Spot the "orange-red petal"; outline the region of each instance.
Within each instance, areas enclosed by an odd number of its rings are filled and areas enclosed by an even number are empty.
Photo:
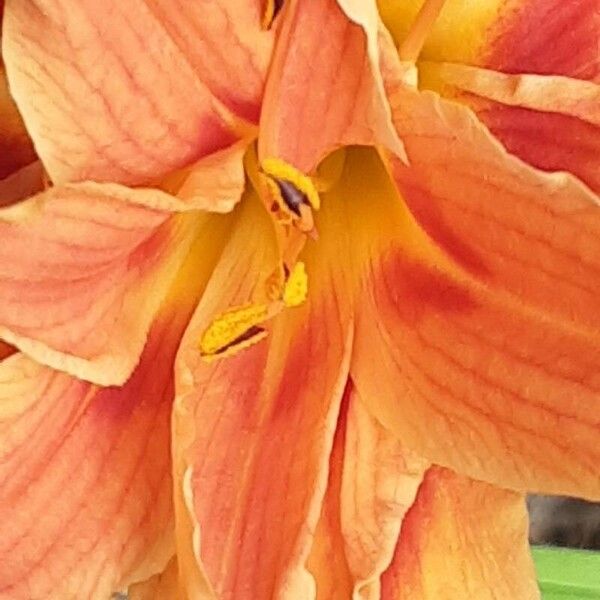
[[[173,517],[171,491],[170,433],[169,429],[172,395],[172,364],[178,341],[171,321],[167,320],[154,328],[138,369],[123,388],[99,388],[35,363],[23,355],[14,355],[0,364],[0,557],[0,596],[17,600],[35,598],[107,597],[133,580],[145,578],[162,569],[173,550]]]
[[[101,384],[122,384],[135,366],[144,345],[149,327],[182,258],[197,231],[198,217],[191,215],[170,216],[179,205],[175,198],[154,190],[131,190],[112,184],[85,183],[54,187],[26,201],[0,211],[0,337],[18,347],[39,362]]]
[[[349,383],[331,457],[328,487],[308,566],[317,581],[317,598],[345,600],[350,597],[360,600],[379,598],[381,575],[391,562],[404,516],[413,502],[427,466],[427,462],[407,451],[393,435],[382,427],[365,409],[353,386]]]
[[[0,362],[0,596],[16,600],[36,598],[107,598],[112,592],[123,591],[134,582],[143,581],[164,570],[174,551],[174,533],[171,448],[171,419],[174,388],[174,363],[180,340],[205,285],[219,248],[220,224],[214,217],[209,249],[203,253],[195,246],[187,255],[152,326],[140,363],[125,386],[101,388],[38,364],[19,353]]]
[[[482,600],[501,598],[516,600],[532,600],[540,598],[527,541],[527,517],[524,498],[517,494],[460,476],[445,469],[432,467],[427,473],[413,505],[405,517],[392,564],[382,578],[382,600],[453,600],[471,598]]]
[[[21,201],[40,192],[44,189],[44,170],[40,161],[36,161],[19,169],[0,181],[0,209],[11,205]]]
[[[566,177],[544,176],[503,153],[465,107],[439,101],[433,94],[405,91],[396,123],[409,151],[410,168],[397,163],[393,172],[401,197],[382,168],[366,151],[347,161],[347,197],[356,199],[347,208],[354,221],[352,237],[359,273],[356,337],[351,371],[358,390],[371,411],[409,447],[431,461],[500,486],[600,498],[600,477],[597,438],[600,429],[597,296],[600,289],[600,210],[586,190]]]
[[[275,157],[285,161],[306,173],[311,172],[327,154],[344,145],[373,143],[376,139],[400,154],[403,150],[391,124],[389,110],[378,71],[374,68],[368,45],[369,41],[362,27],[349,19],[335,0],[315,0],[310,2],[292,1],[287,3],[276,46],[267,84],[260,126],[259,159]]]
[[[181,595],[178,576],[178,566],[176,557],[173,557],[163,571],[142,582],[137,583],[127,589],[127,596],[128,600],[185,600],[185,597]]]
[[[231,239],[222,256],[183,343],[177,366],[177,396],[174,418],[174,431],[177,483],[178,554],[189,597],[201,586],[207,588],[202,576],[206,574],[217,597],[255,600],[287,594],[294,598],[310,597],[315,584],[305,568],[326,485],[329,457],[347,373],[352,329],[343,269],[336,268],[334,250],[339,249],[344,230],[334,217],[324,227],[318,245],[306,249],[304,257],[309,278],[310,296],[304,305],[283,312],[268,325],[268,338],[226,359],[206,363],[199,354],[198,342],[209,321],[225,309],[265,296],[264,282],[277,265],[278,255],[270,219],[247,198]],[[327,218],[326,206],[320,217]]]
[[[203,4],[184,2],[136,0],[128,3],[63,0],[7,0],[4,18],[3,49],[11,90],[40,156],[53,181],[59,182],[88,179],[136,184],[152,181],[227,146],[248,132],[245,119],[256,122],[272,43],[271,34],[260,29],[260,1],[219,1]]]
[[[34,161],[36,157],[33,147],[17,108],[9,92],[5,68],[0,54],[0,180],[5,178],[20,168]]]

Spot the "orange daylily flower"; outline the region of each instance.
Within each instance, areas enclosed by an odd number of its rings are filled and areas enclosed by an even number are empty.
[[[11,96],[0,97],[0,221],[0,598],[104,598],[126,589],[131,599],[345,599],[534,598],[539,595],[527,546],[526,491],[600,498],[599,401],[600,208],[598,202],[598,31],[593,2],[562,3],[557,0],[374,2],[352,0],[175,2],[171,1],[5,0],[1,50]]]

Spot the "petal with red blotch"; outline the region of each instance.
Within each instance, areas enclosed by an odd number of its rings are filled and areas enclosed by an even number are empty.
[[[102,598],[162,571],[174,552],[174,526],[170,427],[174,389],[174,362],[179,343],[218,255],[221,225],[214,218],[206,254],[193,247],[181,267],[154,322],[139,364],[125,386],[101,388],[38,364],[23,355],[14,355],[0,363],[0,596],[14,600],[38,598]]]
[[[311,172],[327,154],[344,145],[382,143],[401,155],[402,146],[391,125],[389,109],[378,70],[373,68],[368,46],[371,42],[367,38],[361,26],[349,20],[335,0],[315,0],[311,2],[290,2],[285,9],[267,84],[260,125],[259,146],[259,159],[277,157],[306,173]]]
[[[544,75],[561,75],[580,79],[597,80],[600,73],[600,56],[598,52],[598,40],[600,33],[600,23],[597,0],[579,0],[575,2],[564,2],[560,0],[479,0],[475,2],[460,0],[446,0],[438,17],[427,37],[420,58],[426,60],[463,63],[515,74],[529,73]],[[417,0],[413,2],[398,2],[394,0],[378,0],[381,17],[399,45],[406,37],[418,12],[426,0]]]
[[[260,29],[260,1],[217,1],[205,3],[136,0],[125,3],[65,0],[7,0],[4,18],[3,49],[11,90],[41,158],[54,183],[88,179],[134,184],[147,183],[225,147],[249,132],[247,119],[256,121],[272,43],[271,34]]]
[[[1,361],[10,356],[16,352],[16,349],[12,346],[1,341],[0,342],[0,361]]]
[[[137,583],[127,589],[127,596],[128,600],[185,600],[180,594],[178,576],[178,567],[176,557],[172,557],[164,571],[153,576],[145,581]]]
[[[0,180],[5,178],[22,167],[34,161],[36,157],[33,146],[17,108],[9,92],[5,69],[0,56]]]
[[[402,94],[402,112],[396,121],[409,152],[410,168],[395,164],[394,174],[401,196],[377,157],[364,151],[349,154],[344,182],[358,273],[357,328],[352,365],[353,380],[370,411],[408,446],[430,461],[503,487],[600,498],[599,454],[597,440],[600,428],[599,323],[597,298],[600,291],[600,207],[592,202],[586,190],[566,177],[544,176],[503,152],[465,107],[439,101],[433,94],[408,91]]]
[[[540,597],[527,541],[527,517],[524,498],[517,494],[463,477],[445,469],[432,467],[427,473],[413,505],[405,517],[392,564],[382,577],[382,600],[455,600],[459,598],[533,600]]]
[[[505,2],[499,14],[487,30],[485,45],[480,49],[482,66],[510,73],[529,73],[566,76],[600,82],[600,54],[597,49],[600,36],[600,14],[597,0],[580,0],[576,2],[564,2],[560,0],[518,0],[514,2]]]
[[[40,192],[44,189],[45,181],[44,169],[40,161],[36,161],[28,165],[19,169],[4,179],[0,180],[0,208],[6,207],[21,201]]]
[[[420,64],[420,80],[422,87],[432,89],[469,105],[481,120],[509,151],[534,166],[547,171],[567,171],[577,176],[596,192],[600,191],[600,177],[597,158],[600,151],[600,85],[591,82],[557,76],[527,75],[508,75],[494,71],[458,64],[429,62]]]
[[[335,254],[347,252],[344,243],[343,213],[329,204],[320,211],[317,223],[320,233],[319,243],[306,249],[302,256],[309,276],[309,297],[304,305],[283,312],[267,325],[267,338],[227,359],[204,362],[198,350],[199,339],[210,321],[223,310],[265,297],[264,281],[278,264],[278,252],[271,223],[256,199],[246,198],[239,219],[182,344],[176,369],[177,396],[174,411],[174,430],[178,535],[178,554],[189,597],[194,597],[195,586],[205,586],[202,575],[207,575],[217,597],[256,600],[285,594],[294,598],[310,597],[315,584],[305,568],[326,485],[329,457],[347,374],[352,328],[346,272],[337,263]]]
[[[391,562],[404,515],[414,500],[428,463],[404,449],[396,438],[369,415],[353,387],[349,383],[347,390],[330,463],[329,483],[308,567],[317,580],[318,598],[362,599],[379,598],[381,575]]]
[[[115,184],[82,183],[52,188],[26,201],[0,211],[0,337],[16,346],[39,362],[97,383],[107,385],[123,383],[134,369],[144,345],[149,327],[175,273],[197,230],[200,217],[191,214],[171,216],[178,205],[177,199],[155,190],[131,190]]]

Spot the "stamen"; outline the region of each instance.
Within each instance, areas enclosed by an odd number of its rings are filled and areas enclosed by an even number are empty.
[[[399,56],[402,61],[414,62],[418,59],[427,38],[444,5],[445,0],[425,0],[407,36],[404,40],[399,49]]]
[[[308,288],[308,279],[304,263],[302,262],[297,262],[289,275],[285,284],[282,298],[286,307],[295,307],[300,305],[306,300]]]
[[[200,341],[201,356],[208,361],[232,355],[259,342],[267,336],[267,331],[261,325],[278,315],[286,308],[291,308],[299,306],[306,300],[308,289],[308,279],[304,263],[298,261],[289,273],[285,272],[286,280],[284,286],[278,297],[268,304],[252,304],[232,309],[218,316],[205,331]]]
[[[236,346],[236,341],[241,340],[245,347],[250,344],[246,343],[256,338],[247,336],[248,332],[269,319],[271,315],[270,307],[266,303],[235,308],[222,314],[215,319],[205,331],[200,341],[200,348],[202,355],[206,357],[222,355],[224,351]]]
[[[268,29],[272,26],[273,22],[281,10],[284,4],[284,0],[266,0],[262,19],[261,24],[263,29]]]

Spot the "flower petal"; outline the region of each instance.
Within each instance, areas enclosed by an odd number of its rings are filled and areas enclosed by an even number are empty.
[[[147,577],[162,568],[172,552],[172,517],[169,448],[169,422],[172,392],[171,367],[177,340],[165,340],[167,322],[153,332],[139,367],[126,387],[101,389],[35,363],[23,355],[15,355],[0,364],[0,446],[2,450],[0,457],[0,595],[16,599],[82,597],[106,597],[132,579]]]
[[[463,63],[515,74],[526,73],[566,76],[597,81],[600,73],[600,61],[597,44],[600,31],[597,0],[579,0],[575,3],[559,0],[479,0],[473,3],[461,0],[447,0],[427,39],[420,58],[427,60]],[[377,0],[382,18],[399,45],[404,40],[418,12],[426,0],[399,2],[392,0]]]
[[[144,580],[163,570],[174,552],[170,438],[170,426],[174,388],[174,363],[180,340],[213,267],[221,231],[217,220],[208,253],[200,253],[196,246],[188,253],[153,324],[138,367],[123,387],[101,388],[36,363],[20,353],[0,362],[0,596],[26,600],[33,598],[106,598],[114,591],[126,589],[133,582]]]
[[[334,268],[344,229],[324,206],[318,217],[327,221],[318,244],[318,254],[312,246],[302,255],[309,277],[310,296],[304,305],[281,313],[269,325],[266,339],[225,360],[208,362],[201,357],[198,346],[202,333],[217,313],[265,295],[261,285],[278,264],[278,254],[270,219],[256,200],[245,199],[239,220],[184,340],[177,364],[177,396],[174,419],[178,506],[178,553],[189,596],[200,595],[195,586],[206,586],[198,567],[205,571],[218,598],[270,598],[285,593],[292,598],[310,597],[315,585],[305,567],[327,480],[328,462],[342,394],[347,376],[352,326],[343,269]]]
[[[557,76],[523,75],[511,75],[464,65],[445,63],[422,63],[420,69],[421,81],[425,88],[435,89],[444,95],[465,103],[472,108],[480,119],[510,152],[538,168],[548,171],[562,170],[571,172],[596,191],[600,191],[600,179],[597,157],[600,152],[600,85],[587,81]]]
[[[408,91],[401,94],[402,112],[396,121],[409,153],[411,167],[395,164],[394,173],[401,197],[382,166],[365,151],[347,161],[346,196],[357,199],[348,208],[359,275],[357,329],[352,366],[353,378],[370,411],[408,446],[429,460],[477,478],[520,490],[534,489],[549,493],[600,497],[597,436],[600,427],[598,346],[600,322],[596,309],[600,283],[600,208],[569,178],[539,174],[503,152],[465,107],[439,101],[433,94]]]
[[[0,209],[12,205],[40,192],[44,189],[44,171],[40,161],[36,161],[26,166],[19,169],[0,181]]]
[[[431,467],[419,489],[416,501],[405,517],[392,565],[382,577],[382,600],[437,600],[465,598],[530,600],[539,598],[534,569],[527,544],[527,516],[524,499],[517,494],[460,476],[445,469]]]
[[[144,346],[149,327],[174,275],[198,228],[199,217],[188,215],[171,217],[178,200],[155,190],[131,190],[112,184],[84,183],[52,188],[24,202],[0,211],[0,337],[21,349],[37,361],[97,383],[106,385],[123,383],[132,371]]]
[[[178,569],[176,557],[173,557],[163,572],[152,576],[151,578],[145,581],[137,583],[129,587],[127,594],[128,600],[186,600],[180,595],[178,579]]]
[[[422,459],[405,450],[392,434],[384,429],[365,409],[353,387],[349,384],[342,418],[338,424],[336,442],[330,461],[331,468],[328,488],[309,563],[309,567],[317,579],[318,597],[366,600],[379,597],[381,575],[391,562],[403,519],[414,499],[428,464]]]
[[[373,66],[373,57],[369,52],[369,41],[361,26],[349,20],[335,0],[314,0],[310,2],[291,1],[286,8],[267,83],[260,127],[259,148],[259,159],[276,157],[307,173],[311,172],[324,157],[338,147],[353,144],[372,144],[376,140],[401,155],[402,146],[391,124],[389,111],[378,69]],[[323,45],[323,34],[328,42]]]
[[[248,132],[242,120],[256,121],[272,42],[272,33],[260,30],[260,2],[220,1],[205,3],[136,0],[125,3],[66,0],[7,0],[4,19],[3,50],[12,91],[38,151],[54,183],[88,179],[135,184],[146,183],[225,147]]]
[[[160,188],[176,196],[194,209],[216,212],[230,212],[241,198],[245,185],[245,174],[243,160],[247,147],[246,143],[238,143],[226,149],[207,156],[191,166],[169,175],[161,181]]]
[[[14,102],[10,95],[4,66],[0,58],[0,179],[3,179],[25,165],[34,161],[36,157],[33,146]]]

